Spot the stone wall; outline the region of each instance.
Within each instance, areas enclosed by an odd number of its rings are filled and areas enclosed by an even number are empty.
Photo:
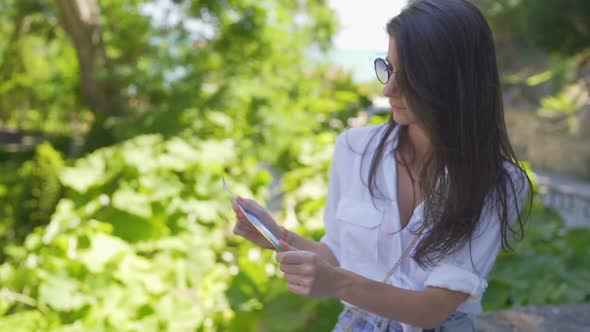
[[[524,307],[501,311],[484,313],[474,317],[474,321],[477,332],[585,332],[590,332],[590,302],[589,304],[567,305],[541,306]]]
[[[530,162],[533,168],[564,175],[586,179],[590,179],[590,137],[584,130],[578,130],[575,134],[571,134],[571,128],[568,122],[561,120],[554,120],[542,118],[532,111],[507,108],[505,115],[506,122],[511,141],[519,157]],[[580,121],[584,121],[585,112],[580,112],[580,119],[575,119],[580,127]],[[584,129],[586,124],[582,123]]]

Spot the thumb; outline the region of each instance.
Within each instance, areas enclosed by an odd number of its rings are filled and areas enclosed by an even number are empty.
[[[286,242],[284,240],[280,240],[279,243],[280,247],[284,250],[282,251],[298,251],[300,250],[290,245]]]

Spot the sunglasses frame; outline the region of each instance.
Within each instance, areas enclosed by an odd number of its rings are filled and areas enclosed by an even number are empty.
[[[395,74],[397,80],[397,71],[394,70],[392,65],[387,61],[387,59],[380,58],[376,58],[374,61],[374,68],[378,81],[385,85],[389,82],[391,76]],[[386,81],[384,82],[379,78],[379,74],[378,67],[381,63],[385,66],[386,74],[387,74]]]

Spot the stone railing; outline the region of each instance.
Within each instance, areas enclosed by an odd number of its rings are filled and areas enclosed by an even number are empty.
[[[538,306],[524,307],[501,311],[484,313],[476,316],[474,320],[477,332],[585,332],[590,332],[590,303],[585,304],[571,305]]]
[[[564,220],[566,227],[590,227],[590,181],[585,181],[578,179],[539,171],[535,171],[538,185],[538,189],[544,204],[557,210]]]

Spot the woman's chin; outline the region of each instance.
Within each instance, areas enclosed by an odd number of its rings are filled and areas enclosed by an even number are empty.
[[[402,114],[398,113],[400,112],[392,108],[392,116],[394,121],[399,125],[405,125],[409,124],[408,118]]]

